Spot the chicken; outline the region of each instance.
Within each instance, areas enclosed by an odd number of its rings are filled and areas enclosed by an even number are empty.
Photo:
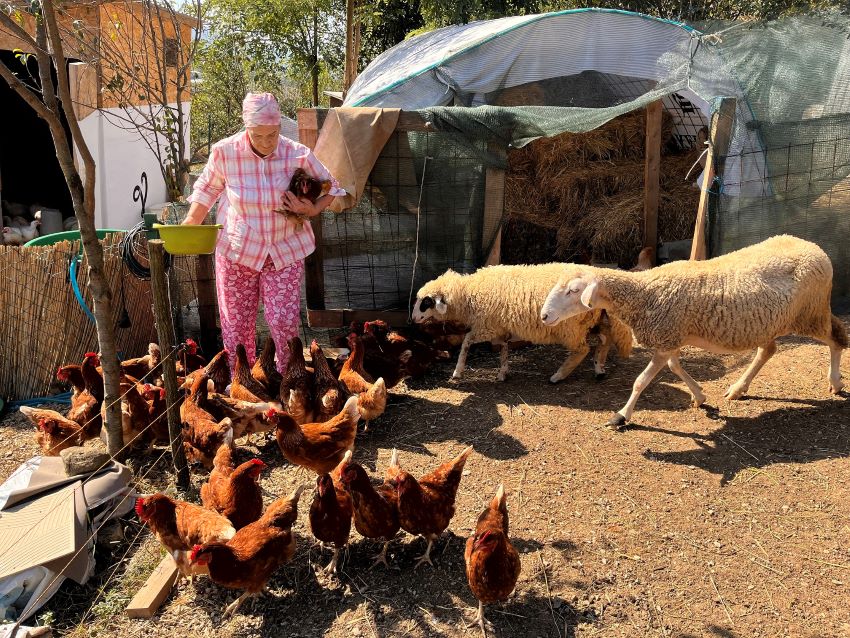
[[[22,405],[19,409],[37,428],[35,438],[41,449],[44,456],[58,456],[61,451],[69,447],[81,445],[85,437],[82,427],[77,423],[64,417],[59,413],[52,410],[38,409]]]
[[[196,377],[189,395],[180,406],[180,415],[183,426],[183,444],[187,459],[191,462],[200,462],[207,468],[212,468],[214,455],[222,444],[231,445],[233,440],[233,431],[231,419],[227,418],[218,421],[206,410],[209,378],[204,374]]]
[[[334,544],[334,554],[331,562],[323,571],[336,573],[339,554],[342,548],[347,545],[351,527],[352,515],[352,504],[350,496],[340,482],[340,474],[344,466],[350,461],[352,454],[350,450],[345,452],[343,459],[337,467],[330,473],[320,474],[317,478],[317,491],[311,504],[309,512],[309,522],[312,533],[321,543]]]
[[[161,362],[161,351],[159,347],[156,343],[149,343],[148,350],[148,354],[142,357],[128,359],[121,362],[121,369],[124,374],[133,377],[138,380],[154,382],[155,378],[149,377],[150,373],[154,371]],[[161,375],[161,370],[154,375],[157,377]]]
[[[206,408],[217,420],[229,418],[232,424],[234,440],[256,433],[261,433],[275,430],[274,426],[266,417],[266,413],[271,409],[277,410],[281,408],[280,404],[276,402],[253,403],[234,399],[221,394],[214,394],[208,397]]]
[[[478,612],[471,624],[478,623],[485,638],[484,611],[485,604],[506,600],[515,587],[521,568],[519,555],[508,538],[508,516],[504,488],[501,484],[488,507],[479,516],[474,534],[467,540],[464,554],[467,579],[471,590],[479,601]]]
[[[23,243],[29,242],[39,236],[39,227],[41,223],[40,220],[34,220],[28,223],[24,219],[24,225],[17,227],[22,237]]]
[[[280,400],[296,423],[300,425],[311,422],[313,417],[314,376],[307,371],[304,359],[302,341],[296,336],[289,340],[287,345],[290,355],[287,369],[280,386]]]
[[[91,351],[84,355],[81,370],[85,385],[85,389],[72,398],[71,406],[66,415],[68,419],[76,422],[84,428],[86,439],[95,438],[100,434],[103,421],[101,406],[104,395],[103,379],[96,369],[100,364],[99,356]]]
[[[225,393],[227,387],[231,382],[231,377],[229,363],[229,351],[225,349],[216,354],[210,362],[205,367],[200,370],[194,371],[185,376],[184,380],[180,387],[183,389],[191,389],[193,383],[197,376],[204,374],[210,378],[214,386],[210,391],[221,394]]]
[[[270,335],[266,340],[262,351],[251,370],[251,376],[264,387],[267,393],[271,397],[275,397],[279,395],[282,376],[278,371],[276,367],[275,360],[276,349],[274,341]]]
[[[352,498],[353,517],[355,528],[365,538],[384,540],[383,550],[375,558],[373,567],[379,563],[388,566],[386,555],[389,544],[400,528],[397,491],[395,485],[395,479],[399,470],[397,450],[393,450],[391,459],[383,484],[374,488],[364,468],[360,465],[346,460],[340,472],[340,483]]]
[[[280,499],[270,504],[260,519],[242,528],[227,542],[210,542],[192,547],[191,564],[205,567],[214,583],[246,591],[225,609],[222,618],[232,616],[247,597],[254,596],[261,592],[274,572],[293,558],[296,542],[292,527],[297,518],[297,507],[300,496],[305,488],[303,486],[296,489],[290,497]]]
[[[292,176],[288,190],[300,198],[305,198],[314,203],[328,192],[331,186],[330,180],[319,180],[310,176],[303,168],[297,168]],[[305,220],[304,216],[284,210],[275,209],[275,211],[283,214],[301,228]]]
[[[198,354],[198,345],[191,337],[185,341],[181,350],[177,367],[177,373],[184,376],[207,365],[206,359]]]
[[[650,246],[643,248],[640,252],[635,266],[630,269],[631,272],[648,270],[653,267],[655,256],[655,249]]]
[[[470,445],[456,458],[441,465],[435,470],[417,480],[407,472],[400,470],[395,478],[398,500],[399,518],[402,529],[412,534],[424,536],[428,542],[426,553],[418,560],[417,569],[424,561],[433,566],[430,557],[430,553],[433,543],[448,526],[455,512],[455,500],[465,463],[473,449]]]
[[[76,397],[85,390],[85,380],[82,374],[81,366],[76,364],[69,364],[58,368],[56,376],[58,380],[64,383],[69,383],[72,387],[72,399]]]
[[[152,428],[153,417],[151,406],[141,394],[135,380],[128,379],[125,375],[119,385],[121,394],[122,442],[124,447],[136,446],[153,439],[154,435]],[[101,416],[105,423],[107,405],[103,403],[101,407]],[[107,433],[104,428],[100,433],[101,440],[108,444]]]
[[[170,436],[166,413],[167,408],[166,393],[164,388],[153,385],[149,383],[141,384],[140,392],[142,396],[149,404],[149,413],[151,417],[151,430],[154,440],[160,442],[170,442]]]
[[[421,341],[409,338],[396,331],[391,330],[386,322],[379,320],[364,323],[364,332],[373,335],[382,351],[390,357],[399,361],[401,365],[400,372],[404,377],[420,377],[439,359],[446,359],[451,356],[446,352],[440,351]]]
[[[348,450],[353,450],[359,416],[356,397],[352,397],[345,404],[342,410],[327,422],[298,425],[293,418],[284,412],[270,410],[267,417],[276,425],[275,436],[283,456],[291,463],[313,470],[318,474],[327,473],[338,465]]]
[[[25,242],[21,229],[15,226],[4,226],[2,230],[3,238],[3,243],[6,245],[15,245],[22,246]]]
[[[416,326],[417,331],[435,347],[439,351],[449,351],[460,347],[466,334],[471,329],[458,321],[446,321],[442,322],[434,321],[429,321]]]
[[[173,557],[182,575],[190,577],[205,571],[192,566],[190,562],[190,554],[194,545],[215,542],[222,542],[231,539],[237,532],[226,517],[197,505],[171,498],[164,494],[157,493],[145,498],[136,498],[135,510],[140,519],[147,525]]]
[[[350,394],[358,394],[358,408],[367,430],[370,421],[380,416],[385,411],[387,402],[387,391],[385,382],[382,377],[373,383],[372,378],[362,367],[363,359],[363,345],[360,337],[353,333],[349,337],[350,354],[343,364],[339,379],[343,383]]]
[[[339,412],[346,401],[348,394],[344,386],[332,373],[322,350],[317,341],[313,339],[310,349],[314,371],[315,394],[314,399],[314,417],[317,422],[327,421]]]
[[[244,345],[240,344],[236,346],[236,362],[234,372],[234,377],[231,384],[230,396],[235,399],[247,401],[254,403],[269,402],[271,398],[263,386],[254,379],[251,375],[251,367],[248,362],[247,353]]]
[[[259,459],[252,459],[234,467],[232,460],[232,448],[228,445],[221,445],[214,458],[212,471],[207,482],[201,486],[201,499],[204,507],[216,511],[229,519],[237,530],[261,517],[263,506],[262,496],[258,481],[261,472],[266,468],[266,464]]]

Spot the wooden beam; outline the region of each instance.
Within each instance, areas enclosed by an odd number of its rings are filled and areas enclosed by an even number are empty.
[[[308,325],[312,328],[346,328],[354,321],[362,322],[380,319],[385,321],[392,326],[405,326],[408,322],[408,313],[403,311],[388,311],[345,309],[307,309]]]
[[[433,131],[435,130],[430,123],[425,121],[419,113],[415,111],[405,111],[401,110],[395,131],[397,132],[418,131]],[[329,109],[319,108],[315,109],[311,108],[303,108],[297,110],[297,117],[299,124],[299,130],[301,127],[301,122],[303,117],[305,128],[312,129],[321,130],[328,113]]]
[[[490,250],[484,265],[493,265],[501,263],[501,226],[504,209],[505,181],[505,170],[497,167],[487,167],[485,173],[484,216],[482,226],[482,240],[485,244],[490,243]],[[488,151],[495,156],[502,159],[506,159],[506,150],[497,144],[491,142],[488,146]]]
[[[706,229],[709,205],[712,199],[716,200],[716,196],[710,192],[716,176],[722,178],[726,155],[728,153],[735,116],[736,102],[735,98],[723,98],[719,108],[713,115],[709,136],[709,144],[695,227],[690,259],[695,260],[705,259],[707,254]]]
[[[315,251],[305,259],[305,282],[307,307],[315,309],[325,309],[325,298],[323,247],[323,240],[322,213],[310,219],[315,239]],[[320,125],[317,109],[298,109],[297,118],[300,142],[313,150],[318,140]]]
[[[131,618],[149,618],[153,617],[170,592],[178,576],[178,566],[170,554],[165,556],[127,606],[126,613]]]
[[[217,311],[217,302],[214,275],[214,255],[198,255],[196,265],[197,294],[200,332],[200,344],[204,354],[209,361],[218,351],[219,343],[219,330],[216,323]]]
[[[645,169],[644,174],[644,223],[643,246],[653,248],[653,266],[655,263],[655,251],[658,242],[657,225],[659,202],[661,139],[661,132],[663,108],[662,102],[658,100],[648,105],[646,109]]]
[[[343,99],[347,94],[348,90],[353,82],[356,75],[357,62],[355,58],[354,33],[354,18],[355,0],[346,0],[346,29],[345,52],[343,87]]]

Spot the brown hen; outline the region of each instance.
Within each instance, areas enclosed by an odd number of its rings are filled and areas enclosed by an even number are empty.
[[[251,367],[248,362],[247,353],[244,345],[240,344],[236,348],[236,362],[230,392],[230,397],[239,400],[248,401],[254,403],[269,402],[271,398],[265,388],[251,376]]]
[[[79,424],[65,417],[53,410],[39,409],[26,406],[22,406],[18,409],[37,427],[35,438],[41,449],[44,456],[58,456],[61,451],[69,447],[81,445],[85,438],[84,432]]]
[[[323,352],[317,341],[313,339],[310,348],[314,372],[315,397],[314,402],[314,419],[318,422],[326,421],[339,413],[346,401],[348,394],[345,387],[334,375],[330,368]]]
[[[288,412],[299,425],[311,422],[313,418],[314,378],[313,374],[307,371],[304,357],[302,341],[297,336],[288,340],[289,357],[287,369],[280,386],[280,400]]]
[[[344,466],[351,459],[352,453],[349,449],[345,454],[339,465],[330,473],[321,474],[317,478],[317,490],[309,510],[309,521],[311,530],[316,539],[326,544],[333,544],[334,554],[331,563],[323,570],[327,572],[336,573],[339,554],[342,548],[347,545],[350,533],[352,517],[352,505],[351,498],[340,481],[340,474]]]
[[[207,409],[208,399],[208,377],[202,374],[196,377],[190,393],[180,406],[180,414],[183,427],[183,444],[187,459],[191,462],[198,462],[210,469],[213,465],[213,459],[217,451],[222,444],[232,445],[233,433],[232,423],[228,417],[218,422]]]
[[[271,336],[268,336],[260,355],[251,369],[251,375],[258,383],[262,385],[270,397],[276,397],[279,395],[282,376],[277,370],[275,361],[276,349],[275,343]]]
[[[232,448],[228,445],[222,445],[214,457],[213,468],[207,482],[201,486],[201,499],[204,507],[217,512],[228,518],[237,530],[255,521],[261,516],[263,507],[262,495],[258,482],[261,473],[267,466],[259,459],[251,459],[234,468],[232,460]]]

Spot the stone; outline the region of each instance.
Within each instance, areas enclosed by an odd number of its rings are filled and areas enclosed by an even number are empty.
[[[109,462],[111,458],[105,447],[106,446],[78,446],[67,448],[60,452],[67,476],[72,476],[91,473],[99,469]]]

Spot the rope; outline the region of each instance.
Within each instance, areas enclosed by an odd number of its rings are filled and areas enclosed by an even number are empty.
[[[420,191],[417,205],[416,226],[415,252],[411,276],[411,281],[409,293],[408,310],[408,320],[410,322],[412,310],[413,291],[415,283],[415,276],[419,253],[420,228],[421,208],[421,203],[424,187],[425,173],[429,156],[425,154],[424,159],[423,168],[420,186]]]

